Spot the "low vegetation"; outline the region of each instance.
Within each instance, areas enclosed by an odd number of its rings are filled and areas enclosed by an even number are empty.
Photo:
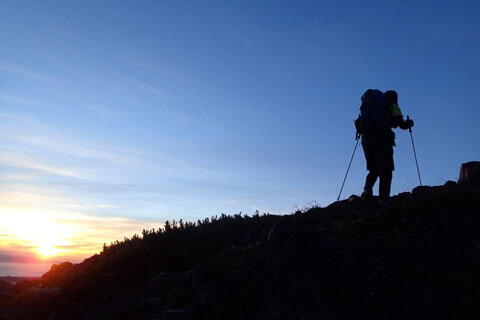
[[[222,215],[196,222],[168,221],[163,229],[145,230],[141,234],[104,246],[102,252],[76,265],[66,263],[55,265],[38,281],[0,286],[0,319],[162,319],[382,319],[467,318],[480,316],[480,186],[448,182],[445,186],[416,188],[410,193],[403,193],[393,197],[391,205],[385,207],[375,200],[365,202],[354,196],[324,208],[317,207],[283,216],[265,214],[245,215]]]

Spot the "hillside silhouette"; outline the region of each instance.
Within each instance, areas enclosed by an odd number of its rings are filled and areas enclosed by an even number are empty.
[[[301,319],[443,319],[480,317],[480,184],[449,182],[442,186],[422,187],[392,197],[390,206],[379,205],[377,198],[367,203],[355,196],[323,208],[317,207],[283,216],[265,214],[245,215],[221,215],[195,222],[168,222],[163,229],[150,230],[104,247],[102,252],[74,265],[68,262],[54,266],[39,279],[25,279],[14,284],[4,280],[0,281],[0,319]]]

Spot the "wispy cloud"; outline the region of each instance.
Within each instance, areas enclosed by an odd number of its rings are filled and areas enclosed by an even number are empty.
[[[50,90],[49,93],[51,97],[69,102],[78,107],[87,108],[100,116],[108,118],[121,118],[127,115],[136,115],[147,116],[147,112],[142,112],[140,108],[126,108],[125,106],[133,103],[137,103],[143,99],[146,95],[155,95],[156,99],[161,98],[176,102],[178,98],[169,93],[157,84],[149,83],[134,76],[125,74],[117,73],[110,74],[108,80],[102,78],[97,75],[93,76],[87,74],[80,70],[68,65],[64,66],[70,76],[68,82],[43,74],[25,66],[5,61],[0,61],[0,69],[17,75],[22,77],[39,81],[57,88],[59,90]],[[37,105],[44,103],[51,103],[46,101],[37,101],[0,92],[0,100],[10,104]],[[165,105],[163,112],[173,120],[181,124],[187,124],[192,122],[192,117],[182,113]]]
[[[109,148],[102,146],[96,146],[90,145],[68,138],[62,137],[53,138],[46,136],[36,135],[12,136],[14,135],[3,134],[4,137],[21,142],[25,143],[29,145],[43,148],[54,152],[61,153],[83,158],[91,158],[108,161],[123,165],[142,165],[143,161],[138,158],[116,151],[109,150]]]
[[[68,208],[77,209],[87,210],[96,209],[116,209],[120,208],[120,206],[111,204],[104,203],[100,203],[100,204],[93,205],[75,204],[68,204],[67,206]]]
[[[12,182],[10,181],[25,181],[30,180],[33,178],[37,177],[42,174],[37,172],[33,172],[31,173],[12,173],[0,174],[0,180]]]
[[[18,122],[23,123],[29,126],[41,126],[41,124],[34,119],[31,115],[5,112],[5,110],[1,110],[4,108],[0,108],[0,118],[13,122]],[[4,131],[6,130],[1,130]]]
[[[12,252],[10,251],[0,251],[0,262],[19,263],[28,263],[37,260],[34,254],[28,252],[20,251],[16,251],[16,250]],[[21,248],[24,249],[30,249],[28,248]]]
[[[36,147],[42,150],[71,156],[75,158],[93,159],[129,167],[138,170],[143,168],[160,178],[169,178],[193,180],[213,179],[226,173],[219,172],[218,168],[207,168],[171,155],[157,153],[155,154],[129,148],[107,146],[78,139],[63,130],[43,124],[28,115],[18,115],[6,113],[0,113],[0,117],[10,121],[4,126],[8,129],[0,132],[0,138],[15,142],[17,146],[28,150],[32,147]],[[54,167],[30,162],[20,161],[23,167],[28,164],[31,169],[36,169],[64,175],[73,169],[71,168],[58,170]],[[95,174],[90,172],[85,178],[94,178]],[[14,161],[9,161],[10,166]],[[53,154],[51,158],[56,158]],[[78,175],[70,175],[74,177]]]
[[[51,165],[53,164],[42,163],[41,160],[36,159],[33,161],[31,157],[22,156],[17,154],[0,153],[0,163],[5,164],[3,165],[19,168],[32,170],[43,173],[47,174],[51,174],[73,178],[87,180],[96,180],[98,177],[92,173],[88,172],[83,169],[62,167]]]
[[[49,83],[57,83],[57,81],[53,78],[44,74],[33,71],[23,66],[16,64],[3,61],[0,61],[0,68],[8,72],[14,73],[19,75],[25,77],[36,80]]]
[[[22,116],[6,113],[0,113],[0,118],[9,119],[11,122],[8,130],[0,132],[0,137],[32,146],[55,152],[83,158],[90,158],[108,161],[123,165],[129,166],[133,165],[135,166],[144,165],[144,162],[138,157],[134,156],[135,152],[132,150],[119,150],[101,145],[88,143],[79,140],[54,127],[45,125],[27,116]]]
[[[114,208],[118,208],[120,207],[115,205],[109,204],[99,204],[95,207],[99,208],[110,209]]]
[[[3,93],[5,92],[0,92],[0,101],[1,101],[13,104],[32,105],[36,104],[36,102],[34,100],[25,98],[23,97],[14,96],[9,94]]]
[[[166,98],[170,99],[174,99],[174,97],[173,97],[157,87],[151,84],[146,83],[135,78],[131,76],[123,75],[122,74],[121,78],[129,87],[133,86],[144,91]]]

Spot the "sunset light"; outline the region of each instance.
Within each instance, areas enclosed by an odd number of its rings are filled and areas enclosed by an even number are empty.
[[[36,253],[42,258],[51,257],[66,253],[69,251],[60,247],[67,246],[71,244],[71,240],[81,229],[74,225],[57,222],[54,217],[46,212],[16,211],[10,211],[8,215],[3,217],[2,233],[9,233],[13,239],[21,246],[27,248]]]
[[[49,258],[55,256],[61,252],[62,251],[56,248],[52,245],[48,244],[40,244],[36,249],[36,250],[40,255],[41,258]]]
[[[117,239],[131,236],[136,233],[141,233],[142,228],[156,228],[159,223],[144,222],[140,223],[128,219],[107,217],[99,218],[83,214],[74,213],[67,210],[61,212],[55,211],[34,210],[16,207],[7,208],[0,206],[0,219],[2,223],[0,227],[0,250],[14,250],[33,253],[39,260],[54,259],[61,260],[66,258],[76,260],[82,259],[100,251],[104,243],[108,244]]]
[[[253,1],[122,1],[0,0],[0,215],[0,319],[195,319],[200,320],[273,319],[403,319],[480,318],[480,102],[480,0],[420,1]]]

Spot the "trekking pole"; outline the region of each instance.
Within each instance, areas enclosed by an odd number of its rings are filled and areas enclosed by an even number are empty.
[[[337,201],[339,201],[341,194],[343,190],[344,186],[345,183],[351,166],[356,150],[357,149],[361,134],[357,134],[356,138],[356,142],[354,150],[349,163],[346,174],[345,175],[341,188],[339,194],[337,198]]]
[[[411,127],[410,126],[409,131],[410,135],[413,149],[415,161],[416,163],[417,172],[419,180],[420,186],[422,186],[422,182],[420,172],[417,158],[416,151],[414,143],[412,131]],[[409,120],[409,118],[407,115],[407,120]]]

